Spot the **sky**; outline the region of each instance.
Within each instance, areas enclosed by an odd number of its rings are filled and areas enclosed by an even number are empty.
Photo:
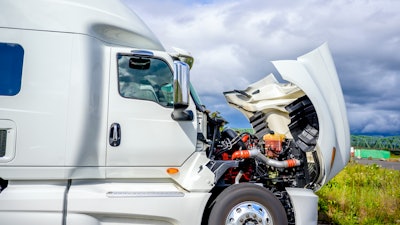
[[[236,89],[245,89],[249,85],[261,79],[270,73],[278,74],[270,61],[285,59],[295,59],[327,42],[333,56],[345,99],[351,133],[369,135],[400,135],[400,0],[337,0],[333,1],[319,0],[304,0],[300,1],[282,0],[150,0],[143,1],[130,0],[122,0],[142,18],[168,51],[172,51],[172,47],[178,47],[189,51],[195,59],[194,65],[191,71],[191,80],[203,102],[211,112],[218,111],[229,122],[228,126],[235,128],[251,127],[246,118],[238,111],[228,106],[222,93]]]

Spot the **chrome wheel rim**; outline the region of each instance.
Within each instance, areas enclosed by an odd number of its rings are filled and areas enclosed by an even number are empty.
[[[240,203],[233,208],[232,209],[227,216],[226,220],[225,225],[273,225],[272,217],[266,208],[262,205],[256,202],[250,201]]]

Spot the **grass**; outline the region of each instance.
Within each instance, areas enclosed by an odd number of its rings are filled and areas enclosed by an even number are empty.
[[[346,168],[324,186],[317,194],[319,197],[319,220],[325,224],[336,224],[340,225],[355,224],[400,224],[400,171],[389,169],[385,169],[375,164],[371,165],[362,165],[352,162],[346,166]]]

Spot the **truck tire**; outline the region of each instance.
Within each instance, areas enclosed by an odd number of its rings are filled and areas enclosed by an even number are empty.
[[[285,209],[279,200],[269,191],[264,187],[249,183],[239,183],[231,186],[227,188],[215,199],[214,204],[209,216],[208,225],[284,225],[288,224]]]

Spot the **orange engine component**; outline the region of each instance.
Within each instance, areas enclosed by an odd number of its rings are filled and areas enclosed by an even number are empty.
[[[239,158],[245,159],[250,157],[250,152],[247,150],[237,150],[239,151],[235,151],[232,155],[232,160]]]
[[[263,139],[265,143],[265,151],[267,156],[270,157],[277,157],[280,153],[282,150],[282,142],[283,142],[285,138],[285,134],[271,133],[263,136]]]

